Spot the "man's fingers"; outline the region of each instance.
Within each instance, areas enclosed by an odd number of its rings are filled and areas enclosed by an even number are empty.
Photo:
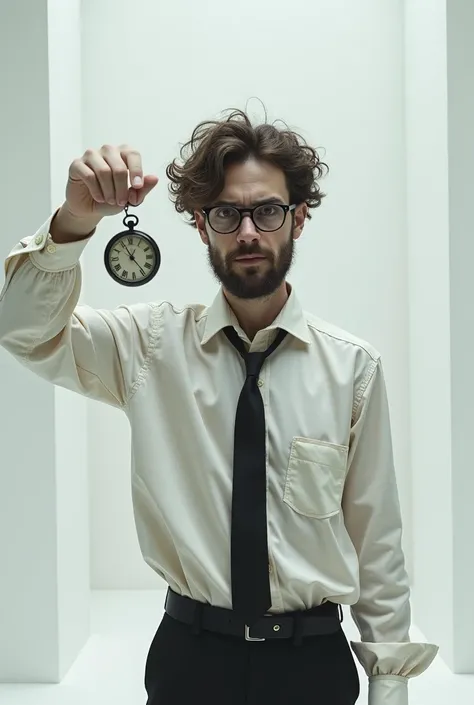
[[[129,189],[128,201],[131,205],[136,206],[141,205],[145,199],[151,191],[157,184],[159,180],[157,176],[153,175],[146,175],[143,181],[143,187],[139,189],[133,187]]]
[[[83,161],[94,173],[99,183],[105,199],[109,204],[115,204],[115,188],[111,170],[108,164],[100,153],[91,150],[86,155]]]
[[[71,164],[69,176],[70,181],[81,181],[85,183],[93,199],[99,203],[105,203],[105,199],[100,185],[94,171],[81,160],[77,159]]]
[[[141,154],[136,150],[131,148],[124,144],[120,149],[121,157],[127,166],[130,176],[130,182],[132,187],[139,188],[143,187],[143,170]]]

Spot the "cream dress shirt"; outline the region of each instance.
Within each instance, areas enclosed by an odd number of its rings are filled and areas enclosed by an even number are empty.
[[[167,300],[102,310],[78,304],[81,288],[80,257],[89,240],[57,245],[48,234],[52,215],[35,235],[24,238],[10,251],[5,263],[5,283],[0,295],[0,344],[23,365],[47,381],[122,410],[130,420],[132,445],[132,494],[137,533],[144,561],[178,593],[206,603],[231,609],[230,528],[234,427],[237,404],[244,380],[244,362],[221,330],[232,324],[251,352],[267,349],[280,327],[289,334],[263,367],[258,381],[266,412],[269,567],[273,613],[307,609],[327,601],[349,605],[362,640],[350,645],[369,677],[369,705],[408,705],[408,680],[426,671],[438,652],[436,644],[410,643],[410,592],[401,542],[402,530],[398,491],[394,467],[388,404],[380,355],[371,345],[303,310],[293,288],[278,318],[249,341],[220,289],[211,306],[191,304],[179,309]]]

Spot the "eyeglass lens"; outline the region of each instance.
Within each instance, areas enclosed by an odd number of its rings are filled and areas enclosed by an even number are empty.
[[[285,217],[285,210],[277,204],[264,204],[255,209],[253,213],[253,219],[257,228],[263,231],[271,231],[279,229],[283,224]],[[238,228],[240,219],[240,214],[238,210],[231,206],[217,206],[209,211],[209,222],[211,227],[217,232],[224,233],[228,233],[232,232]]]

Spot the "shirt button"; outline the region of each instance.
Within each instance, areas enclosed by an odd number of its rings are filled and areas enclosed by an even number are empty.
[[[272,565],[269,563],[269,573],[271,574],[273,571]]]
[[[258,382],[258,386],[261,387],[265,384],[264,383],[262,379],[259,379]]]
[[[35,244],[38,245],[42,244],[44,239],[42,235],[38,235],[35,239]]]
[[[47,248],[47,252],[52,254],[56,252],[56,246],[54,245],[49,245]]]

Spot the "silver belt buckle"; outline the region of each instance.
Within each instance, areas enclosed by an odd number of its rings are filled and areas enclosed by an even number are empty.
[[[250,635],[250,627],[246,625],[245,626],[245,639],[248,641],[257,642],[266,641],[266,639],[264,638],[252,638]]]

